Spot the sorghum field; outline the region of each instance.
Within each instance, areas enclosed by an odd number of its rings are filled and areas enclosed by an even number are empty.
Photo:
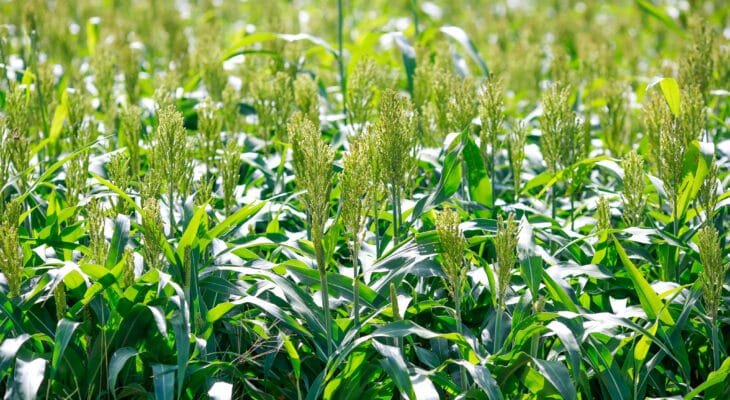
[[[730,195],[730,6],[723,0],[548,1],[294,0],[0,0],[0,390],[6,399],[566,399],[730,399],[729,215]]]

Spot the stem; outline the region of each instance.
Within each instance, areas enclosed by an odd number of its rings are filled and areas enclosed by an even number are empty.
[[[455,295],[455,311],[456,325],[457,333],[463,336],[462,320],[461,305],[461,301],[460,294]],[[460,375],[461,381],[462,391],[466,392],[468,389],[468,380],[466,371],[464,367],[460,367]]]
[[[373,220],[375,236],[375,240],[376,258],[379,259],[381,255],[380,244],[381,241],[379,229],[379,218],[378,214],[379,210],[379,204],[377,200],[374,200],[373,207]]]
[[[672,250],[671,257],[669,261],[670,270],[669,275],[670,280],[673,282],[677,280],[677,266],[675,262],[675,254],[677,254],[677,250],[676,248]],[[673,223],[673,235],[676,237],[678,233],[678,220],[677,205],[678,201],[676,193],[673,199],[672,209]]]
[[[343,105],[343,113],[347,121],[347,109],[346,84],[344,68],[343,53],[343,13],[342,0],[338,0],[338,62],[341,88]]]
[[[170,234],[171,238],[172,236],[173,238],[175,230],[174,227],[175,227],[174,220],[174,207],[173,203],[174,199],[173,190],[173,183],[171,180],[169,187],[168,199],[169,211]]]
[[[326,267],[324,263],[324,252],[321,241],[321,234],[315,232],[314,245],[315,255],[320,275],[321,297],[324,314],[324,318],[327,341],[327,353],[329,356],[332,352],[332,344],[331,319],[329,304],[328,285],[326,273]]]
[[[550,187],[551,209],[551,217],[555,222],[556,214],[556,202],[555,185],[554,185]],[[553,248],[552,238],[552,236],[549,240],[549,247],[552,253]],[[551,229],[551,233],[553,234],[555,233],[554,229],[555,228]]]
[[[398,194],[398,188],[396,185],[392,185],[392,199],[393,205],[392,209],[393,219],[393,242],[394,246],[397,246],[399,242],[399,238],[400,218],[398,210],[399,206],[399,202],[400,202]]]
[[[711,328],[712,343],[713,361],[714,370],[717,371],[720,367],[720,349],[721,343],[719,339],[719,333],[717,324],[714,318],[710,320],[712,325]]]
[[[531,340],[530,351],[530,355],[533,357],[537,357],[537,354],[539,349],[540,335],[539,333],[535,333],[532,337]]]
[[[356,331],[356,337],[359,336],[359,275],[358,268],[359,264],[358,257],[359,244],[357,239],[355,239],[352,244],[353,245],[352,252],[352,261],[354,270],[353,273],[353,316],[354,324]]]
[[[497,309],[495,324],[494,340],[494,344],[493,353],[497,353],[501,349],[500,342],[501,338],[500,337],[501,323],[503,312],[502,306],[500,304]]]
[[[389,286],[390,291],[391,307],[394,321],[400,321],[401,319],[398,305],[397,296],[397,292],[394,284],[391,282]],[[404,351],[401,339],[397,337],[393,339],[395,346],[399,348],[400,353],[403,355]]]
[[[491,202],[492,210],[494,210],[495,204],[496,192],[496,188],[495,181],[496,183],[495,170],[495,162],[496,144],[492,143],[490,155],[490,170],[491,196]]]

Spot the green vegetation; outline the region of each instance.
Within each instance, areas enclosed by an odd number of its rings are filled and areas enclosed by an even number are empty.
[[[9,399],[448,399],[730,398],[729,226],[730,184],[730,10],[724,1],[621,0],[617,1],[271,1],[0,0],[0,391]]]

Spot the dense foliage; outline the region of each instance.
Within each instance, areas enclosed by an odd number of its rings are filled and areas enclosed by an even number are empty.
[[[0,384],[6,398],[305,399],[566,398],[730,398],[730,316],[728,305],[730,118],[730,11],[725,1],[411,1],[5,0],[0,2]]]

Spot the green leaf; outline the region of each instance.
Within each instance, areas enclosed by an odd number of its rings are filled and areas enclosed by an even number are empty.
[[[294,372],[295,377],[298,381],[300,379],[301,365],[300,357],[296,349],[288,335],[283,333],[281,334],[284,346],[284,347],[290,359]]]
[[[491,206],[493,193],[489,175],[485,167],[482,155],[467,129],[461,135],[464,143],[463,154],[463,158],[466,165],[469,188],[469,194],[471,200],[485,206]]]
[[[454,363],[459,365],[463,368],[465,368],[479,388],[485,392],[490,400],[503,400],[503,395],[498,384],[486,366],[476,365],[467,362],[463,360],[454,361]]]
[[[178,256],[182,259],[184,258],[184,254],[187,247],[193,247],[194,242],[198,235],[198,231],[201,224],[207,216],[205,206],[199,206],[195,213],[189,222],[178,244],[177,251]]]
[[[59,364],[68,345],[73,336],[74,332],[80,324],[79,322],[75,322],[64,318],[58,324],[56,330],[51,365],[51,380],[54,379],[59,366]]]
[[[640,10],[661,22],[667,27],[673,31],[681,34],[684,36],[686,33],[677,22],[668,15],[665,11],[658,7],[648,0],[636,0],[636,3]]]
[[[154,363],[151,365],[153,373],[154,393],[155,400],[173,400],[175,397],[175,373],[177,369],[176,365],[169,365]]]
[[[49,142],[52,146],[56,144],[60,137],[63,126],[64,121],[68,114],[68,92],[64,91],[61,99],[61,103],[55,109],[50,129],[49,138]]]
[[[532,293],[533,298],[536,298],[539,292],[539,285],[543,278],[543,269],[542,258],[538,256],[531,256],[520,260],[520,271],[523,279]]]
[[[593,368],[596,372],[604,389],[605,389],[611,399],[628,400],[632,398],[631,393],[631,385],[629,380],[619,369],[613,357],[603,344],[595,343],[591,340],[586,343],[585,352]]]
[[[119,374],[122,370],[128,360],[137,355],[137,350],[130,347],[124,347],[115,351],[110,360],[108,378],[108,386],[115,400],[117,397],[116,384]]]
[[[664,78],[659,82],[661,90],[666,101],[671,111],[675,117],[679,117],[681,108],[681,99],[680,92],[678,84],[674,78]]]
[[[136,203],[127,193],[119,188],[111,182],[92,172],[89,173],[100,183],[104,186],[111,190],[127,202],[131,206],[141,215],[142,213],[142,208],[138,205]]]
[[[682,219],[690,205],[695,200],[705,178],[708,174],[712,155],[702,153],[700,143],[695,139],[689,146],[685,157],[683,169],[684,180],[680,190],[677,204],[678,214],[678,218]]]
[[[540,372],[555,388],[562,396],[565,400],[577,400],[577,394],[571,380],[567,369],[565,365],[558,361],[549,361],[538,359],[533,357],[532,359]]]
[[[444,165],[441,171],[441,176],[439,182],[430,194],[420,199],[411,210],[408,223],[413,224],[424,213],[437,206],[448,199],[455,193],[456,193],[461,185],[462,173],[461,163],[459,159],[460,157],[462,146],[460,145],[447,154],[444,160]]]
[[[219,238],[229,230],[234,227],[236,227],[243,223],[252,217],[268,202],[265,201],[249,204],[241,208],[233,214],[228,217],[223,221],[217,224],[213,228],[208,231],[208,237],[212,239],[215,238]]]
[[[690,392],[683,398],[686,400],[698,398],[700,393],[707,392],[711,390],[719,392],[712,396],[708,395],[704,398],[726,398],[730,393],[730,357],[727,357],[718,370],[712,372],[708,375],[708,379]]]
[[[481,69],[482,75],[488,77],[490,73],[486,63],[479,53],[473,42],[462,28],[455,26],[444,26],[440,28],[441,32],[458,42],[466,51],[468,55],[472,58]]]
[[[391,378],[398,389],[410,399],[414,400],[417,399],[413,386],[408,373],[408,368],[405,361],[402,356],[398,347],[385,345],[373,339],[372,345],[384,358],[380,362],[381,365]]]
[[[129,239],[130,223],[129,218],[125,215],[120,214],[117,217],[114,224],[114,229],[112,239],[110,244],[105,266],[108,269],[112,268],[122,260],[124,249]]]
[[[675,323],[668,310],[664,308],[663,302],[633,263],[629,258],[620,242],[614,236],[615,247],[623,264],[627,271],[630,278],[634,285],[634,289],[638,295],[642,308],[650,319],[654,320],[658,317],[665,324],[672,327]]]

